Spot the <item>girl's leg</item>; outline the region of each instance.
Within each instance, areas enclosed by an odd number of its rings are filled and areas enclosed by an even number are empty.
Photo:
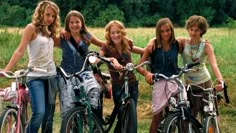
[[[43,120],[45,113],[45,97],[44,86],[44,82],[43,80],[35,79],[37,80],[33,80],[29,81],[28,85],[29,89],[30,96],[31,100],[32,116],[27,128],[27,133],[38,133],[38,130]]]
[[[48,92],[49,94],[48,88],[49,90],[48,85],[48,84],[46,81],[45,88],[45,113],[44,118],[42,124],[42,133],[52,133],[53,129],[53,120],[55,108],[55,104],[55,99],[51,99],[49,100],[49,96]],[[54,102],[54,103],[53,103],[48,102],[53,100]],[[52,89],[54,88],[49,88]]]

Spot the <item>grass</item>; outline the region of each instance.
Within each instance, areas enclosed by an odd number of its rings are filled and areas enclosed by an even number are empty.
[[[236,57],[235,39],[236,37],[236,29],[232,30],[225,28],[210,28],[204,38],[210,41],[211,44],[213,45],[218,65],[225,80],[228,86],[228,92],[231,102],[229,105],[221,103],[219,107],[220,111],[220,122],[222,133],[231,133],[236,131],[236,91],[234,85],[236,85],[236,67],[235,69],[236,61],[234,58]],[[140,133],[144,133],[148,132],[151,120],[151,87],[145,82],[143,77],[138,74],[137,75],[140,82],[140,91],[138,105],[138,130]],[[4,68],[10,59],[14,51],[17,47],[20,41],[21,37],[22,30],[17,28],[13,29],[12,28],[8,29],[4,29],[0,30],[0,50],[1,48],[0,57],[0,68]],[[137,46],[144,48],[150,39],[155,36],[155,27],[151,28],[127,28],[128,37],[133,40],[134,44]],[[94,34],[98,39],[104,40],[104,35],[105,31],[104,28],[89,28],[90,32]],[[59,132],[60,125],[59,102],[58,104],[54,119],[54,132]],[[27,52],[24,57],[20,61],[15,69],[23,68],[27,66],[28,61]],[[54,52],[54,59],[57,65],[61,64],[60,63],[61,57],[61,51],[55,47]],[[175,31],[177,37],[187,37],[187,31],[183,28],[176,28]],[[0,81],[1,89],[9,85],[9,82],[1,78]],[[138,63],[140,56],[133,54],[133,62]],[[90,50],[99,50],[99,48],[95,46],[91,45]],[[209,64],[207,64],[213,79],[215,79],[209,66]]]

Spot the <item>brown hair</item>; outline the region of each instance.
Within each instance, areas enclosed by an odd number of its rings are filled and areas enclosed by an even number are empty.
[[[60,18],[59,13],[60,11],[58,7],[54,2],[45,0],[40,2],[39,2],[34,12],[32,19],[32,24],[36,26],[36,31],[38,32],[42,32],[43,35],[50,36],[58,36],[61,28],[60,27]],[[43,15],[45,11],[49,6],[54,12],[56,14],[54,22],[49,26],[48,27],[44,24],[43,19]]]
[[[82,24],[82,26],[80,30],[81,39],[87,43],[88,44],[90,44],[90,40],[86,37],[86,34],[89,33],[87,29],[87,27],[85,23],[85,20],[83,16],[79,11],[73,10],[71,11],[70,11],[67,15],[65,19],[65,25],[64,23],[65,29],[66,31],[70,32],[69,25],[69,23],[71,16],[74,16],[79,18]]]
[[[122,22],[121,22],[117,20],[113,20],[109,22],[105,27],[105,37],[107,41],[107,45],[114,46],[114,42],[113,44],[110,34],[112,33],[110,33],[111,29],[113,26],[117,26],[118,27],[120,32],[121,32],[122,38],[121,45],[122,51],[126,53],[127,52],[129,51],[129,44],[127,36],[126,38],[127,32],[125,31],[125,27]]]
[[[188,20],[186,20],[186,24],[185,27],[187,30],[192,27],[196,25],[201,31],[201,36],[200,34],[201,38],[207,31],[208,25],[207,21],[203,16],[193,15],[194,16],[190,16]]]
[[[171,30],[171,34],[170,41],[169,39],[170,44],[174,43],[176,39],[175,38],[174,27],[170,19],[168,18],[163,18],[159,20],[156,25],[156,42],[155,40],[156,44],[155,43],[156,47],[161,45],[161,26],[164,26],[162,25],[168,24],[170,26]]]

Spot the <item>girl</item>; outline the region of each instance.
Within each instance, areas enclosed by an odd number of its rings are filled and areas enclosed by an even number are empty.
[[[167,76],[171,76],[177,72],[177,66],[178,52],[181,52],[181,47],[176,39],[175,40],[174,28],[169,18],[162,18],[157,22],[156,27],[156,37],[150,40],[146,47],[145,48],[144,53],[140,61],[141,62],[148,60],[150,58],[151,62],[150,67],[151,68],[151,72],[148,71],[142,68],[138,70],[141,74],[145,76],[146,81],[150,84],[153,84],[153,82],[152,78],[154,73],[159,73],[163,74]],[[150,129],[150,133],[156,133],[158,128],[158,126],[162,118],[162,112],[163,110],[167,105],[169,97],[176,94],[177,90],[177,88],[175,84],[168,82],[167,83],[164,79],[154,83],[152,92],[152,106],[153,116]]]
[[[55,105],[56,92],[55,85],[56,87],[56,82],[55,78],[57,74],[55,65],[53,59],[53,49],[54,43],[53,39],[60,31],[60,24],[59,9],[57,5],[53,2],[49,1],[42,1],[38,3],[38,4],[33,15],[32,22],[25,27],[22,37],[21,41],[18,47],[15,51],[11,59],[8,64],[3,71],[7,71],[11,70],[22,57],[27,47],[28,50],[29,60],[28,66],[37,67],[48,71],[46,72],[48,73],[32,72],[27,75],[28,86],[31,100],[32,116],[27,128],[27,133],[38,133],[38,130],[41,124],[42,128],[42,132],[52,132],[53,120]]]
[[[207,69],[205,64],[207,58],[214,74],[219,84],[216,88],[218,92],[219,91],[222,91],[221,82],[223,79],[219,70],[212,45],[207,41],[203,40],[203,36],[207,31],[208,25],[207,21],[204,17],[196,15],[192,15],[194,16],[190,16],[186,23],[185,27],[188,32],[189,36],[189,38],[179,38],[180,41],[184,48],[182,55],[183,61],[184,64],[193,62],[200,61],[200,65],[195,66],[195,69],[197,69],[197,71],[191,72],[186,73],[184,76],[186,83],[189,83],[201,86],[205,88],[212,87],[212,82],[211,77],[208,70]],[[194,116],[198,116],[197,115],[201,108],[203,108],[203,103],[202,103],[200,98],[190,96],[191,104],[195,106],[192,106],[192,112]],[[191,88],[194,89],[198,89],[196,88]]]
[[[114,66],[108,66],[111,71],[110,72],[111,77],[112,81],[112,91],[114,103],[117,104],[119,103],[119,96],[122,91],[122,87],[124,83],[124,74],[118,72],[112,71],[112,69],[117,69],[119,68],[119,64],[122,65],[121,67],[126,65],[127,63],[132,62],[131,56],[131,52],[141,54],[144,52],[141,48],[133,46],[133,43],[126,37],[126,33],[124,25],[119,21],[115,20],[111,20],[105,27],[105,32],[106,30],[105,36],[106,40],[106,44],[101,47],[100,54],[102,56],[104,56],[109,58],[114,62],[118,61],[118,62],[115,68],[112,67]],[[129,85],[130,95],[134,100],[137,107],[138,91],[138,81],[137,81],[134,73],[130,73],[129,78]],[[114,131],[119,133],[121,128],[119,119],[120,115],[118,115],[118,122],[116,127]],[[113,57],[115,60],[112,59]]]

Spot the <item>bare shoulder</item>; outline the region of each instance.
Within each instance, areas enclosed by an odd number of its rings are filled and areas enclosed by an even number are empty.
[[[155,38],[152,38],[148,43],[145,49],[147,49],[150,53],[154,47],[155,43]]]
[[[213,47],[211,43],[207,41],[206,43],[205,41],[205,53],[212,53],[213,51]]]

